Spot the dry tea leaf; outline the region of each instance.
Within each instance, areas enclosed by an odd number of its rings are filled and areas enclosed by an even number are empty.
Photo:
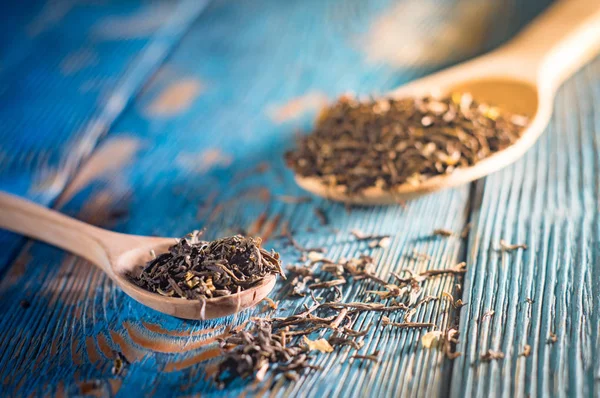
[[[426,348],[431,348],[436,346],[442,336],[442,331],[430,331],[423,335],[421,339],[422,346]]]
[[[333,352],[333,348],[328,341],[322,338],[315,340],[314,341],[305,336],[303,336],[303,340],[307,345],[310,351],[311,350],[317,350],[323,353],[328,353]]]
[[[494,360],[498,360],[503,359],[505,355],[504,354],[503,352],[495,351],[488,349],[487,352],[481,355],[481,360],[484,361],[488,362]]]
[[[490,319],[495,313],[495,311],[493,310],[489,310],[485,313],[484,313],[481,319],[482,321],[487,318],[489,317]]]
[[[433,231],[433,235],[438,236],[445,237],[449,237],[453,235],[453,232],[449,230],[445,229],[436,229]]]
[[[270,298],[269,297],[265,297],[262,301],[264,301],[267,306],[274,310],[278,308],[278,304]]]
[[[443,293],[442,291],[442,299],[447,299],[450,303],[454,305],[454,297],[449,293],[444,291]]]
[[[308,254],[308,260],[313,261],[311,262],[316,262],[324,259],[324,255],[325,254],[314,251],[310,251]]]
[[[531,352],[531,346],[527,344],[526,344],[523,349],[523,351],[521,355],[525,357],[529,357]]]
[[[500,240],[500,245],[501,251],[508,252],[510,252],[519,249],[527,250],[528,246],[525,244],[510,244],[503,240]]]

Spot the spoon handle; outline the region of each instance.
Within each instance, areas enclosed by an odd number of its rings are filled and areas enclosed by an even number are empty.
[[[106,271],[110,270],[108,252],[103,242],[107,236],[112,233],[74,219],[21,198],[6,193],[0,192],[0,228],[21,234],[61,248],[78,255],[90,261]]]
[[[502,48],[499,52],[512,60],[511,67],[520,70],[525,73],[530,80],[541,88],[557,89],[561,84],[577,70],[596,55],[600,49],[600,0],[560,0],[548,8],[543,14],[532,22],[524,31]]]

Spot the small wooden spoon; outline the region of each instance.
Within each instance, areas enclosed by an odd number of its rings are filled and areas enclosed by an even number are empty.
[[[101,229],[74,219],[15,196],[0,192],[0,227],[18,233],[25,235],[64,249],[88,260],[100,268],[127,294],[138,302],[163,313],[186,319],[211,319],[230,315],[257,304],[273,289],[276,279],[274,275],[267,276],[258,286],[233,295],[203,300],[193,300],[165,297],[145,290],[131,283],[124,274],[152,259],[151,249],[158,253],[164,252],[177,241],[173,238],[147,237],[123,234]]]
[[[410,83],[390,93],[391,97],[418,97],[456,92],[470,92],[476,101],[491,104],[530,118],[530,123],[519,140],[507,149],[498,152],[470,167],[455,169],[451,174],[432,177],[417,185],[403,184],[388,192],[376,187],[369,188],[359,194],[347,195],[343,186],[327,186],[320,178],[296,176],[297,183],[306,190],[332,200],[358,204],[390,204],[420,196],[424,194],[470,182],[500,169],[519,159],[535,142],[543,132],[551,117],[556,89],[570,76],[583,65],[594,57],[600,49],[600,0],[560,0],[536,19],[512,41],[490,53]]]

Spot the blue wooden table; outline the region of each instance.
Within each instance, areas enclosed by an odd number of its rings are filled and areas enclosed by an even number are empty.
[[[232,318],[202,322],[183,321],[149,310],[124,295],[90,263],[46,245],[0,231],[0,390],[2,396],[148,396],[255,396],[599,396],[600,388],[600,59],[593,61],[561,88],[550,125],[535,147],[519,162],[478,182],[396,206],[350,208],[314,197],[310,203],[288,203],[284,195],[303,195],[283,163],[282,153],[292,146],[297,131],[309,129],[319,108],[347,90],[364,95],[382,93],[409,80],[486,51],[507,40],[550,3],[544,0],[352,0],[86,1],[2,2],[0,20],[0,188],[100,226],[129,233],[178,237],[194,229],[205,228],[209,239],[242,231],[265,238],[267,247],[281,250],[284,262],[293,263],[298,256],[275,237],[288,228],[304,246],[325,245],[331,258],[373,254],[380,277],[405,268],[415,270],[444,269],[466,260],[468,271],[459,290],[452,275],[426,281],[425,294],[440,297],[444,291],[468,304],[458,310],[441,298],[420,307],[414,321],[433,322],[442,330],[459,318],[459,357],[451,361],[440,350],[424,348],[419,340],[424,331],[383,328],[381,314],[362,315],[358,325],[375,324],[360,352],[382,351],[379,365],[350,361],[350,347],[317,356],[314,362],[325,370],[307,373],[295,382],[279,379],[258,383],[237,382],[220,392],[206,378],[206,367],[220,354],[214,343],[228,324],[240,324],[254,314],[269,315],[262,306]],[[372,249],[348,235],[354,227],[368,233],[392,235],[389,247]],[[280,284],[270,296],[280,300],[281,314],[295,312],[306,300],[286,298]],[[461,232],[470,224],[467,238],[428,239],[435,227]],[[131,363],[121,375],[112,375],[115,352],[121,352]],[[499,253],[499,240],[528,244],[529,250]],[[344,290],[344,300],[364,299],[367,284]],[[504,352],[504,359],[486,362],[479,358],[489,349]],[[324,209],[332,225],[321,227],[313,209]],[[409,255],[415,250],[429,254],[431,261],[417,261]]]

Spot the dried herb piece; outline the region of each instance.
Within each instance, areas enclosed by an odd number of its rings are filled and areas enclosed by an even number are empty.
[[[523,349],[523,351],[521,355],[525,357],[529,357],[531,353],[531,346],[527,344],[526,344]]]
[[[409,256],[411,258],[415,260],[422,261],[427,261],[431,260],[431,256],[425,253],[417,252],[419,251],[415,248],[414,248]]]
[[[278,307],[278,303],[275,302],[275,301],[268,297],[266,297],[260,302],[263,302],[270,308],[274,310],[276,310]]]
[[[458,344],[458,337],[459,331],[453,328],[449,328],[443,333],[442,340],[443,344],[442,348],[445,354],[448,359],[454,359],[462,355],[461,353],[452,350],[454,345]]]
[[[200,233],[196,231],[179,240],[165,253],[159,255],[145,265],[139,275],[128,274],[131,282],[149,291],[169,297],[176,297],[195,300],[228,295],[254,287],[267,275],[278,274],[284,277],[278,253],[266,251],[260,247],[261,240],[238,235],[218,239],[210,242],[199,240]]]
[[[377,350],[373,352],[373,353],[365,355],[356,354],[349,357],[355,360],[359,359],[362,360],[368,360],[377,363],[379,362],[379,350]]]
[[[324,353],[328,353],[333,352],[333,348],[328,341],[322,338],[315,340],[314,341],[303,335],[303,339],[306,344],[307,344],[309,351],[314,350],[320,351],[320,352]]]
[[[309,285],[308,288],[313,290],[316,289],[320,289],[332,287],[342,285],[346,283],[346,280],[343,278],[339,278],[341,279],[336,279],[334,280],[316,283]]]
[[[452,173],[455,169],[471,166],[493,154],[508,147],[517,141],[528,122],[526,117],[512,114],[502,109],[475,101],[469,93],[454,93],[441,98],[428,97],[395,99],[391,98],[382,98],[361,102],[349,96],[343,96],[332,106],[323,112],[311,134],[299,138],[296,149],[285,154],[286,164],[301,176],[319,178],[325,185],[343,187],[348,194],[359,194],[366,189],[374,187],[388,191],[401,184],[418,185],[431,177]]]
[[[481,322],[482,321],[489,317],[490,319],[495,313],[495,311],[493,310],[489,310],[485,312],[481,318]]]
[[[500,240],[500,245],[501,251],[506,252],[510,252],[519,249],[527,250],[528,246],[525,244],[510,244],[503,240]]]
[[[357,240],[361,241],[362,240],[379,240],[390,237],[391,236],[387,235],[367,234],[357,229],[351,229],[350,234],[354,236]]]
[[[445,237],[449,237],[453,235],[453,232],[449,230],[445,229],[436,229],[433,231],[433,235],[438,236]]]
[[[123,353],[117,351],[113,351],[113,353],[115,357],[111,371],[113,375],[117,376],[121,375],[124,370],[126,366],[130,365],[130,363],[124,355]]]
[[[549,335],[549,337],[547,341],[548,344],[552,344],[558,341],[558,338],[556,334],[552,332],[550,332]]]
[[[389,237],[383,237],[383,238],[369,242],[369,247],[372,248],[387,248],[389,245],[391,241]]]
[[[488,349],[485,353],[481,355],[481,360],[487,362],[494,360],[497,360],[504,359],[505,356],[503,352],[495,351]]]
[[[421,339],[422,346],[426,348],[431,348],[436,346],[442,337],[442,331],[430,331],[423,335]]]
[[[333,346],[342,346],[347,345],[357,350],[361,349],[364,345],[364,344],[363,340],[358,342],[350,338],[348,338],[337,336],[333,336],[328,339],[329,343]]]
[[[435,327],[435,323],[430,323],[408,322],[401,322],[403,323],[396,322],[392,322],[389,318],[384,316],[383,318],[382,316],[382,324],[385,326],[391,326],[401,328],[418,328],[416,329]]]

